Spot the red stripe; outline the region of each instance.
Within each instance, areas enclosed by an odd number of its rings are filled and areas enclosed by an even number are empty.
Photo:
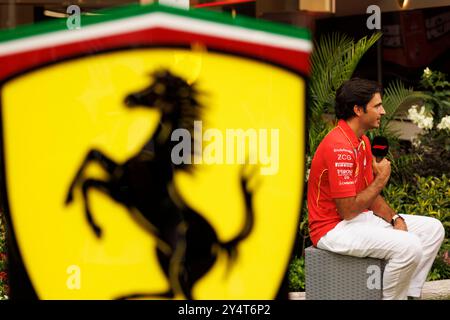
[[[171,45],[175,45],[188,46],[192,43],[199,42],[205,44],[208,48],[235,54],[241,54],[278,64],[305,74],[309,74],[309,53],[264,45],[252,44],[246,42],[202,35],[186,32],[170,30],[165,28],[151,28],[153,29],[142,30],[126,34],[105,37],[58,46],[30,51],[13,55],[0,57],[0,79],[7,77],[30,68],[61,59],[79,55],[86,53],[108,50],[123,47],[150,45],[158,46]]]
[[[379,149],[383,150],[387,148],[387,146],[378,145],[374,145],[373,148],[375,149]]]

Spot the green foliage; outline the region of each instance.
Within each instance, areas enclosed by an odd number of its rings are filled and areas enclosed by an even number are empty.
[[[447,239],[450,232],[450,187],[449,178],[445,175],[438,177],[422,177],[415,175],[416,183],[407,183],[398,185],[390,184],[383,190],[383,194],[386,200],[395,211],[400,213],[430,216],[440,220],[444,225]]]
[[[449,178],[444,174],[440,178],[431,176],[427,177],[422,177],[415,175],[415,183],[394,184],[390,184],[385,188],[383,193],[390,206],[397,212],[409,214],[415,214],[433,217],[441,221],[444,227],[446,236],[443,244],[428,276],[428,280],[450,279],[450,260],[447,255],[450,249],[449,237],[450,231],[450,185]]]
[[[292,291],[304,291],[305,289],[305,282],[304,261],[304,257],[298,258],[300,257],[294,257],[289,266],[288,277],[289,285],[289,289]]]
[[[400,80],[395,80],[397,81],[392,82],[384,89],[383,102],[383,107],[386,113],[382,118],[380,128],[376,130],[372,130],[378,135],[385,135],[385,132],[393,133],[387,127],[390,121],[398,114],[398,110],[400,106],[408,100],[415,97],[413,88],[406,88]]]
[[[6,260],[6,255],[5,232],[5,225],[3,219],[3,217],[0,212],[0,268],[0,300],[3,300],[8,299],[9,292],[8,286],[8,282],[6,268],[7,261]]]
[[[6,252],[6,248],[5,231],[5,226],[4,222],[2,218],[0,218],[0,253],[2,253]]]
[[[370,38],[364,37],[355,43],[353,39],[343,34],[334,33],[325,36],[315,43],[315,49],[311,57],[312,69],[310,88],[311,97],[313,101],[313,114],[321,115],[325,112],[330,112],[334,103],[335,92],[344,81],[350,79],[360,60],[370,47],[380,39],[381,33],[374,33]]]
[[[450,172],[450,129],[441,122],[443,117],[450,115],[450,84],[446,79],[447,75],[443,73],[431,70],[427,68],[422,75],[421,86],[426,90],[418,93],[421,99],[421,103],[427,111],[423,115],[433,116],[433,126],[428,127],[415,139],[411,153],[417,155],[419,159],[410,165],[409,170],[416,173],[421,176],[438,176],[443,172]],[[420,118],[415,117],[411,117],[414,123],[420,124]]]
[[[423,160],[419,154],[406,154],[402,153],[399,146],[395,147],[394,145],[389,152],[388,158],[391,160],[391,183],[399,184],[406,183],[411,180],[416,172],[413,165]]]
[[[423,92],[424,96],[425,104],[429,109],[431,109],[434,116],[435,123],[437,123],[445,116],[450,114],[450,82],[446,81],[447,75],[441,72],[437,71],[433,71],[428,68],[426,68],[423,73],[421,79],[421,86],[424,90]]]
[[[446,130],[434,130],[434,129],[419,135],[417,141],[411,150],[420,160],[412,163],[409,170],[416,173],[421,176],[438,176],[443,172],[450,172],[450,136]]]
[[[447,239],[445,239],[443,244],[440,249],[431,269],[430,273],[428,274],[427,281],[433,281],[437,280],[450,279],[450,260],[449,256],[450,248],[450,241]]]

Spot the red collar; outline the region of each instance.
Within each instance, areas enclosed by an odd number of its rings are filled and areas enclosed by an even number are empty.
[[[345,120],[341,119],[340,119],[337,126],[344,135],[348,141],[352,144],[354,148],[358,148],[359,144],[360,144],[361,140],[357,138],[356,134],[354,132],[346,122]]]

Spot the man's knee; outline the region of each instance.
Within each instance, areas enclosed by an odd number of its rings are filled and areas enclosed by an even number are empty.
[[[416,237],[412,235],[408,235],[408,236],[402,244],[400,248],[400,259],[407,265],[413,265],[417,266],[420,262],[422,258],[423,254],[423,249],[420,240]]]
[[[443,224],[437,219],[433,217],[427,216],[419,215],[418,214],[417,219],[421,219],[416,222],[416,223],[420,224],[420,231],[418,232],[422,232],[427,234],[427,239],[438,240],[443,240],[445,236],[445,230]]]
[[[442,223],[438,219],[434,218],[431,218],[431,222],[430,223],[431,227],[430,227],[433,231],[433,233],[436,237],[437,241],[441,244],[445,236],[445,230]]]

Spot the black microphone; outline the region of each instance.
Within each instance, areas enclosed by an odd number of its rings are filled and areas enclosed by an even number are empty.
[[[371,148],[372,154],[376,157],[376,161],[379,162],[387,155],[389,150],[389,146],[387,138],[386,138],[382,136],[377,136],[373,139]]]

